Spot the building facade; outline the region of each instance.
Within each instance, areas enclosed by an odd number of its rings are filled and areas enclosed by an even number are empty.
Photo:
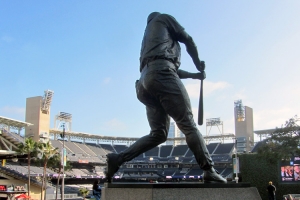
[[[253,116],[253,109],[247,106],[243,106],[242,101],[243,100],[238,100],[234,102],[234,107],[235,127],[235,131],[237,146],[237,151],[241,153],[243,153],[251,151],[254,145],[254,137]]]

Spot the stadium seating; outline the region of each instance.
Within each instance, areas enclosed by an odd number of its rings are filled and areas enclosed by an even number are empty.
[[[207,148],[210,154],[214,154],[214,153],[216,149],[219,145],[221,143],[211,143],[207,145]]]
[[[161,148],[160,151],[160,157],[169,157],[171,154],[172,149],[173,151],[173,145],[167,145],[159,147]]]
[[[107,153],[105,154],[112,153],[116,153],[116,152],[112,145],[108,144],[101,144],[100,147]]]
[[[114,149],[115,149],[117,153],[119,153],[125,150],[127,147],[126,145],[114,145]]]
[[[156,147],[146,152],[145,153],[145,157],[158,157],[159,149],[159,147]]]
[[[94,152],[86,145],[85,144],[76,142],[75,144],[80,148],[81,151],[82,149],[82,153],[83,152],[87,155],[92,156],[96,156],[98,155]]]
[[[183,156],[187,153],[188,149],[188,146],[186,145],[177,145],[179,146],[174,146],[174,148],[172,152],[172,155],[170,156],[177,156],[175,157]]]
[[[234,143],[220,143],[217,148],[213,153],[214,154],[229,154],[231,151],[232,153],[232,151],[234,147]]]
[[[192,151],[189,149],[188,150],[185,156],[186,157],[193,157],[194,156]]]
[[[89,146],[87,147],[89,148],[97,155],[100,157],[105,157],[106,153],[107,154],[103,148],[100,147],[102,146],[95,144],[89,143],[85,145]]]
[[[120,178],[143,179],[148,177],[153,178],[159,178],[169,176],[176,178],[185,177],[200,176],[204,173],[199,167],[195,159],[193,154],[190,150],[187,145],[179,145],[175,146],[171,145],[161,145],[141,154],[137,157],[121,166],[120,169],[116,175]],[[127,147],[126,145],[116,144],[112,145],[108,144],[84,143],[76,141],[65,141],[65,147],[67,151],[67,159],[74,164],[73,168],[69,171],[65,172],[67,178],[83,178],[104,177],[104,171],[106,160],[106,154],[111,153],[119,153],[125,150]],[[232,175],[232,152],[234,148],[234,143],[209,143],[207,148],[212,158],[216,165],[215,168],[225,177]],[[28,167],[25,161],[22,165],[14,163],[7,163],[6,168],[25,175],[28,174]],[[43,168],[31,164],[30,171],[31,176],[39,176],[43,174]],[[62,140],[51,140],[52,146],[61,150],[62,148]],[[54,171],[47,167],[47,172],[48,176],[56,177],[58,172]],[[80,163],[84,163],[85,164],[77,165]],[[13,137],[16,138],[20,135]]]
[[[196,166],[194,166],[190,169],[191,170],[187,172],[186,175],[187,176],[201,176],[203,174],[203,170],[201,169],[200,168],[197,164]]]

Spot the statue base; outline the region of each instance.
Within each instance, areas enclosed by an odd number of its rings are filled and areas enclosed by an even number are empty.
[[[209,184],[189,182],[182,183],[182,182],[177,183],[169,182],[161,182],[159,183],[105,183],[102,189],[102,195],[101,200],[137,200],[135,199],[144,200],[157,200],[161,199],[166,200],[173,200],[177,199],[184,200],[196,200],[200,199],[211,200],[221,199],[224,200],[243,199],[252,200],[260,200],[261,198],[256,187],[250,187],[250,183],[239,183],[215,184]]]

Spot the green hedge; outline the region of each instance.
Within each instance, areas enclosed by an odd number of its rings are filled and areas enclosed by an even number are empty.
[[[269,181],[272,181],[276,188],[277,189],[276,194],[276,200],[282,200],[283,195],[290,194],[300,194],[300,184],[293,184],[279,183],[280,179],[279,177],[280,171],[279,163],[275,164],[268,163],[267,161],[258,157],[257,154],[239,154],[240,168],[240,172],[241,172],[240,176],[242,182],[249,182],[252,187],[256,187],[262,199],[268,199],[268,195],[266,189]]]

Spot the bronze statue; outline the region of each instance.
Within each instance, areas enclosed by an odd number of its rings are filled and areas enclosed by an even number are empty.
[[[158,12],[152,12],[147,19],[147,24],[142,43],[140,55],[140,78],[136,83],[136,89],[137,97],[146,107],[148,121],[151,129],[150,134],[141,138],[125,150],[119,154],[113,153],[107,155],[107,162],[106,177],[109,183],[112,177],[123,163],[128,161],[166,141],[170,123],[170,117],[172,117],[181,131],[185,134],[187,145],[193,153],[198,164],[204,171],[204,176],[203,178],[205,183],[224,183],[228,182],[213,168],[214,164],[210,156],[203,138],[194,121],[188,94],[180,78],[192,78],[202,80],[206,78],[205,71],[205,64],[199,60],[197,48],[192,38],[176,20],[175,18],[167,14],[162,14]],[[196,67],[201,73],[190,73],[179,69],[181,51],[179,42],[185,44],[187,52],[191,57]]]

